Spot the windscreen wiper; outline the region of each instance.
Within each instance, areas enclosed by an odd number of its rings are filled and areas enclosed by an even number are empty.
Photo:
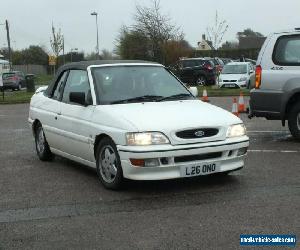
[[[143,95],[145,96],[141,96],[127,99],[119,100],[111,102],[111,104],[118,104],[127,103],[138,102],[155,101],[162,100],[160,99],[164,97],[163,96],[151,95]]]
[[[176,99],[180,100],[188,98],[186,97],[192,98],[192,95],[190,94],[185,93],[181,93],[181,94],[172,95],[167,97],[164,97],[158,100],[158,101],[173,100],[178,100]]]

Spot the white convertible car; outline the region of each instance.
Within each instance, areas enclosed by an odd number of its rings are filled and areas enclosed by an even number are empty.
[[[196,98],[197,92],[195,88],[188,89],[171,73],[163,65],[141,61],[95,61],[68,64],[60,68],[54,81],[47,87],[39,88],[31,99],[29,115],[29,122],[35,138],[37,155],[43,161],[52,159],[54,154],[62,156],[91,167],[96,168],[100,180],[105,187],[112,189],[120,188],[124,178],[135,180],[157,180],[197,176],[218,173],[228,173],[242,168],[249,143],[245,127],[239,118],[220,108],[203,102]]]

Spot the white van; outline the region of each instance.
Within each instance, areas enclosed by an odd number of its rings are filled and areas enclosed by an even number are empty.
[[[10,65],[9,61],[1,59],[0,60],[0,75],[3,75],[1,74],[6,73],[10,71]]]
[[[281,120],[284,127],[286,121],[288,121],[288,125],[292,135],[297,139],[300,140],[300,28],[296,28],[296,29],[273,33],[266,40],[262,48],[258,57],[256,69],[256,78],[255,89],[252,90],[250,96],[250,112],[249,117],[264,117],[270,120]]]

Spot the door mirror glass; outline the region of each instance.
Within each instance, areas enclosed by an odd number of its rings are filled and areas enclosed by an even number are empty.
[[[74,103],[79,104],[83,106],[87,106],[85,95],[85,93],[83,92],[70,92],[69,99],[71,103]]]
[[[198,89],[195,87],[190,87],[189,90],[195,98],[196,97],[198,96]]]

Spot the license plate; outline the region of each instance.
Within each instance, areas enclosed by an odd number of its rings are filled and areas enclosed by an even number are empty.
[[[231,88],[235,87],[235,84],[225,84],[225,87],[230,87]]]
[[[200,164],[191,166],[182,166],[181,169],[181,176],[184,177],[191,177],[195,176],[204,175],[210,174],[218,171],[219,163],[204,163]]]

